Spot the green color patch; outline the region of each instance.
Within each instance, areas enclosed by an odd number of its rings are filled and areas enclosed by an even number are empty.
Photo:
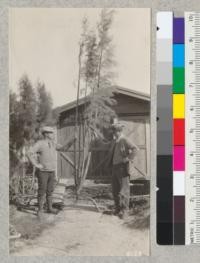
[[[185,92],[185,68],[181,67],[180,68],[178,67],[174,67],[173,70],[173,93],[176,94],[184,94]]]

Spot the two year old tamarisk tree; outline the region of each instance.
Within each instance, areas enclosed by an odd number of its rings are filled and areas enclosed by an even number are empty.
[[[113,21],[114,11],[107,9],[102,9],[98,23],[95,28],[90,28],[88,20],[86,17],[82,20],[82,32],[79,43],[78,69],[77,92],[77,98],[75,120],[75,134],[78,139],[78,143],[74,145],[75,180],[75,184],[78,185],[80,180],[78,178],[85,173],[80,171],[84,168],[84,163],[87,156],[86,150],[81,154],[81,150],[88,148],[88,146],[94,138],[99,137],[104,140],[104,129],[109,127],[112,119],[116,116],[115,111],[111,108],[116,102],[113,97],[115,90],[112,88],[114,75],[113,71],[113,67],[115,64],[113,50],[112,37],[110,33]],[[83,112],[79,112],[80,91],[84,90],[85,103]]]

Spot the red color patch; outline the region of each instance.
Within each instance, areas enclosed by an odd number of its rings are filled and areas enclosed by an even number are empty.
[[[173,145],[185,145],[185,119],[174,119],[173,122]]]

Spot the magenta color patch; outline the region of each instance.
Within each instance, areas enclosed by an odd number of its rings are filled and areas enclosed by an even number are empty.
[[[185,169],[185,147],[183,146],[174,146],[173,151],[173,170],[176,171],[184,171]]]

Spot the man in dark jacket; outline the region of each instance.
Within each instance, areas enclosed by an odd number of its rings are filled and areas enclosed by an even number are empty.
[[[129,171],[130,165],[130,161],[133,160],[139,148],[127,138],[122,134],[123,125],[119,122],[112,125],[113,130],[115,139],[115,143],[112,162],[112,189],[115,205],[115,214],[121,218],[125,218],[128,214],[129,209],[130,187],[130,176]]]

